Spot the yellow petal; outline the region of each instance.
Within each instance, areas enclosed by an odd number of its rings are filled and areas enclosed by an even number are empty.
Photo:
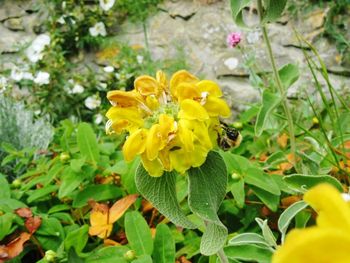
[[[192,131],[186,127],[186,123],[183,121],[179,121],[179,127],[177,135],[179,139],[183,145],[184,150],[187,152],[193,152],[194,148],[194,135]]]
[[[150,161],[146,155],[147,154],[142,154],[141,157],[142,163],[145,169],[149,174],[149,175],[155,177],[161,177],[164,171],[162,164],[158,158],[154,159],[155,160]]]
[[[159,119],[160,131],[163,138],[167,138],[169,134],[170,133],[175,132],[176,128],[174,122],[174,118],[166,114],[160,114]]]
[[[317,220],[317,224],[321,227],[335,227],[343,229],[344,231],[348,231],[348,235],[350,236],[350,208],[339,192],[332,186],[328,184],[321,184],[314,187],[304,194],[304,200],[312,206],[318,214]]]
[[[171,171],[173,169],[171,163],[169,155],[169,149],[166,148],[162,150],[159,153],[159,159],[161,162],[164,170],[167,171]]]
[[[122,217],[127,210],[136,200],[138,196],[137,194],[131,194],[133,195],[129,195],[119,200],[113,204],[109,211],[109,223],[113,223],[117,221],[118,219]]]
[[[134,107],[124,108],[116,107],[112,107],[107,111],[106,116],[112,123],[112,128],[117,132],[115,133],[120,133],[124,130],[129,130],[127,131],[132,132],[139,127],[143,126],[143,120],[138,108]]]
[[[156,75],[156,79],[160,86],[162,91],[166,91],[168,87],[168,83],[166,75],[163,71],[159,70],[160,71],[157,71]]]
[[[169,152],[170,161],[172,165],[173,169],[174,169],[181,174],[185,173],[191,166],[191,158],[189,158],[193,152],[192,152],[189,154],[185,151],[186,150],[179,148],[181,149],[177,149],[171,150]]]
[[[158,124],[154,124],[150,129],[148,135],[146,143],[146,154],[148,159],[152,161],[158,157],[158,153],[162,145],[162,137],[160,131],[160,125]]]
[[[146,97],[146,104],[148,108],[152,110],[156,110],[160,105],[158,99],[153,95],[151,95]]]
[[[221,90],[217,83],[214,82],[209,80],[203,80],[197,83],[196,84],[196,85],[200,93],[204,92],[208,92],[211,95],[216,97],[220,97],[223,95]]]
[[[112,103],[114,106],[123,107],[133,107],[137,106],[141,101],[142,103],[142,97],[137,92],[133,91],[127,91],[116,90],[112,91],[109,91],[107,94],[107,99],[112,102]]]
[[[188,72],[189,71],[184,70],[180,70],[173,75],[170,81],[170,91],[173,96],[177,97],[176,90],[177,86],[181,83],[194,83],[198,82],[198,79],[193,75]]]
[[[179,126],[185,127],[191,131],[192,131],[194,138],[194,140],[196,144],[200,144],[206,148],[208,150],[212,149],[213,147],[212,141],[209,135],[207,124],[205,122],[193,120],[180,120],[179,122]]]
[[[147,136],[147,130],[145,129],[139,129],[133,133],[128,137],[123,146],[123,154],[126,161],[130,161],[134,159],[136,155],[143,153],[145,151]]]
[[[214,96],[208,96],[204,105],[203,106],[211,117],[218,117],[216,116],[228,117],[231,115],[231,111],[226,102],[222,99],[218,98]]]
[[[195,146],[194,152],[196,153],[191,155],[192,159],[192,167],[198,167],[202,165],[205,161],[208,153],[210,151],[201,145],[197,144]]]
[[[201,96],[201,94],[197,88],[193,83],[189,83],[183,82],[185,83],[180,83],[176,88],[176,94],[179,102],[180,102],[185,99],[191,99],[200,98]]]
[[[349,251],[350,243],[350,237],[349,233],[336,228],[311,227],[306,229],[295,229],[288,233],[285,243],[282,247],[278,248],[272,259],[272,263],[310,263],[314,262],[321,263],[345,263],[350,262],[350,255]]]
[[[103,239],[107,238],[110,235],[113,228],[113,225],[111,224],[107,224],[103,225],[98,225],[89,227],[89,235],[93,236],[97,236]]]
[[[137,90],[141,95],[146,96],[153,95],[158,96],[160,89],[158,82],[153,78],[149,76],[141,76],[136,79],[135,78],[134,84],[135,90]]]
[[[199,103],[190,99],[186,99],[181,102],[180,106],[180,110],[178,114],[178,118],[182,119],[193,120],[205,120],[209,119],[209,116],[206,110]]]

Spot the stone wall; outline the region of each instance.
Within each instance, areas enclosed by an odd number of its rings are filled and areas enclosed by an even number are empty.
[[[259,91],[252,87],[249,78],[249,71],[244,62],[249,58],[256,57],[256,63],[253,70],[258,73],[270,71],[270,66],[266,55],[261,32],[254,24],[258,20],[254,6],[246,12],[247,22],[252,28],[248,30],[243,30],[234,25],[232,21],[228,0],[218,1],[212,4],[205,4],[192,0],[166,0],[159,7],[159,11],[147,21],[150,48],[152,55],[155,59],[170,58],[177,55],[177,49],[182,48],[193,73],[205,78],[217,80],[225,91],[226,98],[236,110],[242,110],[246,105],[259,99]],[[335,88],[346,92],[350,91],[350,69],[341,65],[336,48],[326,39],[321,36],[325,14],[325,10],[318,10],[298,19],[294,20],[284,17],[277,23],[268,26],[274,52],[279,66],[289,63],[294,63],[300,65],[302,78],[288,90],[288,96],[292,97],[304,94],[304,88],[312,95],[316,93],[312,83],[311,75],[305,67],[305,61],[301,47],[293,32],[293,27],[317,47],[321,56],[325,61]],[[42,23],[46,17],[44,10],[40,10],[35,0],[27,1],[0,0],[0,48],[1,60],[0,71],[4,69],[6,62],[15,59],[20,47],[31,41],[42,28]],[[144,45],[144,33],[141,25],[134,25],[127,22],[116,33],[119,39],[134,44]],[[240,49],[227,48],[226,39],[227,34],[235,31],[242,32],[243,38]]]

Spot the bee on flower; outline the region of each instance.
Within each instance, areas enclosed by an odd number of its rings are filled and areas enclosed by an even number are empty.
[[[208,80],[201,80],[184,70],[174,73],[169,82],[163,71],[158,71],[155,78],[146,75],[138,77],[134,83],[134,89],[130,91],[115,90],[108,92],[107,97],[112,105],[106,114],[108,121],[106,125],[106,133],[117,133],[128,132],[129,134],[123,146],[123,154],[126,161],[130,161],[140,154],[143,166],[151,176],[161,176],[164,171],[176,171],[182,174],[192,167],[200,167],[206,159],[208,152],[218,145],[218,134],[222,134],[222,126],[219,121],[220,117],[229,117],[231,113],[227,103],[221,98],[223,94],[219,87],[215,82]]]

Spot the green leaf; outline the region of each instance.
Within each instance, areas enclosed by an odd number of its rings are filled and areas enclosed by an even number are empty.
[[[298,228],[305,228],[311,216],[311,212],[305,210],[300,212],[295,216],[295,227]]]
[[[181,209],[178,203],[176,195],[176,176],[179,176],[175,171],[171,172],[166,172],[160,177],[151,177],[141,164],[139,166],[136,172],[135,180],[138,191],[149,201],[150,201],[155,208],[175,224],[185,228],[197,228],[194,224],[188,220],[184,213]]]
[[[4,175],[0,173],[0,182],[1,188],[0,195],[0,199],[6,198],[10,198],[11,196],[10,187],[8,182]]]
[[[270,193],[255,186],[251,185],[250,187],[258,198],[270,209],[273,211],[277,211],[278,206],[280,201],[280,197],[279,195],[275,195]]]
[[[255,218],[255,220],[258,224],[262,231],[263,235],[263,236],[265,240],[270,246],[277,247],[276,239],[273,233],[268,225],[268,221],[267,219],[263,220],[259,218]]]
[[[244,27],[245,25],[244,21],[243,20],[243,14],[242,14],[244,7],[246,7],[252,1],[250,0],[230,0],[231,6],[231,11],[234,22],[239,26]]]
[[[27,205],[15,199],[7,198],[1,199],[0,197],[0,210],[8,212],[11,212],[16,209],[24,207],[27,207]]]
[[[203,255],[210,255],[214,254],[223,247],[227,237],[227,228],[222,223],[218,217],[217,212],[226,194],[227,178],[227,173],[224,161],[220,155],[216,152],[209,152],[205,163],[201,166],[196,168],[192,168],[188,171],[189,185],[189,193],[188,202],[191,210],[206,221],[206,230],[202,237],[200,250]]]
[[[131,262],[133,263],[151,263],[153,262],[151,257],[148,255],[143,255],[141,256],[136,259]]]
[[[42,222],[39,228],[36,232],[36,234],[38,234],[48,236],[53,236],[60,237],[62,240],[64,237],[64,231],[60,221],[55,218],[51,217],[43,217],[42,220]]]
[[[153,250],[153,242],[150,229],[148,226],[146,221],[138,211],[134,211],[126,213],[124,222],[126,235],[130,246],[135,251],[138,256],[145,255],[151,255]]]
[[[68,196],[70,194],[83,182],[85,178],[83,175],[76,172],[72,169],[68,167],[65,171],[62,177],[61,178],[61,184],[58,192],[58,196],[61,200],[64,197]]]
[[[262,23],[271,22],[273,22],[277,20],[282,14],[287,2],[287,0],[264,0],[264,6],[265,8],[263,16]]]
[[[69,205],[65,204],[59,204],[57,205],[56,205],[50,208],[48,212],[46,213],[49,214],[50,214],[63,211],[68,210],[70,210],[71,207]]]
[[[304,201],[300,201],[294,203],[290,206],[281,214],[279,219],[278,222],[278,227],[282,235],[281,240],[282,238],[282,242],[284,241],[285,235],[289,225],[292,219],[301,211],[308,206]]]
[[[127,190],[129,194],[132,194],[137,192],[136,186],[135,183],[135,174],[139,165],[140,165],[140,158],[136,157],[132,162],[125,164],[125,162],[123,161],[126,167],[125,166],[125,171],[123,171],[119,174],[121,174],[121,180],[122,184]]]
[[[8,213],[5,214],[0,216],[0,241],[11,232],[11,228],[13,220],[16,217],[12,214]]]
[[[275,94],[274,94],[267,90],[264,90],[264,91],[262,95],[262,105],[260,108],[257,118],[255,126],[255,135],[259,137],[263,132],[266,128],[268,118],[271,113],[277,106],[280,102],[280,97]]]
[[[238,235],[229,240],[228,244],[232,246],[246,245],[253,244],[257,245],[258,246],[269,247],[269,245],[266,241],[264,237],[258,234],[254,233],[241,233],[243,234],[238,234]]]
[[[341,183],[338,180],[331,176],[327,175],[308,175],[298,174],[294,174],[292,175],[284,176],[283,178],[290,188],[291,188],[300,192],[304,192],[309,189],[318,184],[323,183],[328,183],[332,185],[338,189],[341,193],[343,190]]]
[[[156,233],[154,241],[153,260],[154,263],[162,263],[175,262],[175,243],[171,232],[168,226],[164,224],[159,224],[156,228]]]
[[[92,161],[95,166],[99,160],[100,156],[98,145],[96,139],[96,137],[90,125],[86,123],[80,123],[78,127],[77,136],[77,140],[78,146],[82,155],[85,157],[87,161]]]
[[[83,207],[83,206],[87,205],[89,199],[93,199],[95,201],[102,201],[111,199],[115,199],[122,196],[122,194],[121,189],[114,185],[105,185],[101,184],[99,185],[89,185],[75,196],[72,206],[75,208]]]
[[[235,259],[242,260],[250,262],[269,263],[271,262],[272,252],[271,250],[250,244],[251,245],[230,246],[224,247],[224,251],[226,255],[229,259]]]
[[[79,228],[68,233],[64,241],[65,250],[67,251],[72,247],[74,247],[75,251],[79,254],[84,248],[88,240],[88,232],[89,226],[87,225],[83,225],[83,226]]]
[[[277,184],[270,175],[266,174],[262,170],[258,168],[253,167],[248,169],[244,178],[245,183],[255,186],[274,195],[280,195],[280,190]]]
[[[72,159],[70,162],[70,167],[73,171],[77,173],[81,172],[81,169],[82,167],[85,163],[85,158],[81,158],[79,159]]]
[[[298,80],[299,76],[299,67],[293,64],[286,64],[278,72],[284,88],[287,89]]]
[[[35,190],[31,193],[27,199],[27,202],[30,203],[34,202],[35,201],[44,197],[46,197],[46,198],[50,196],[49,194],[56,191],[58,188],[58,186],[56,185],[48,185],[50,186],[46,186],[40,189]]]
[[[242,209],[245,203],[245,197],[244,182],[243,178],[240,178],[239,180],[232,182],[230,186],[230,190],[238,207]]]
[[[127,263],[126,259],[124,258],[124,254],[129,250],[127,247],[123,246],[112,246],[108,247],[104,247],[98,250],[93,252],[86,260],[86,263],[117,263],[115,262],[122,263]]]

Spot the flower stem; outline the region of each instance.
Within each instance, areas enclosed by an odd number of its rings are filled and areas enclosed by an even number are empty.
[[[295,157],[291,160],[297,172],[299,169],[296,160],[296,143],[294,129],[294,125],[292,115],[287,103],[286,93],[279,75],[275,60],[272,49],[270,41],[268,35],[266,25],[261,23],[260,26],[262,30],[264,41],[266,45],[274,76],[277,86],[279,94],[280,93],[282,101],[282,105],[285,113],[288,125],[288,129],[290,140],[291,151]],[[260,22],[262,22],[263,13],[262,0],[257,0],[258,14],[259,14]]]

